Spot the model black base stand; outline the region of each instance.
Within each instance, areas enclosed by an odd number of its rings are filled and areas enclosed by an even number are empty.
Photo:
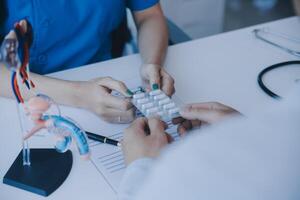
[[[72,167],[73,159],[72,154],[70,150],[64,153],[59,153],[54,149],[30,149],[31,162],[31,166],[23,166],[23,155],[21,151],[11,167],[6,174],[3,179],[3,183],[34,193],[44,196],[48,196],[58,188],[66,179],[70,172]]]

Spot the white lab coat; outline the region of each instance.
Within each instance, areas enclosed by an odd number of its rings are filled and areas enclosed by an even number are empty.
[[[244,117],[224,122],[193,134],[167,149],[161,157],[156,161],[149,159],[141,159],[134,162],[128,167],[122,181],[119,192],[119,199],[124,200],[134,199],[139,200],[176,200],[183,199],[188,200],[192,199],[219,200],[281,200],[300,199],[300,83],[298,87],[290,98],[274,105],[266,111],[258,112],[256,117],[251,119]]]

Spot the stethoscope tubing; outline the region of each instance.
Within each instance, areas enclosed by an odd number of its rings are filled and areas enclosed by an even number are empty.
[[[263,77],[266,76],[264,75],[271,71],[278,68],[289,66],[289,65],[300,64],[300,60],[295,60],[293,61],[289,61],[275,64],[268,67],[261,71],[258,76],[257,79],[258,84],[263,91],[269,96],[275,99],[282,99],[282,97],[272,91],[267,87],[263,81]]]

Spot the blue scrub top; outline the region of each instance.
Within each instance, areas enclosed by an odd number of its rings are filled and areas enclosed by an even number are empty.
[[[34,40],[30,50],[31,53],[30,64],[31,71],[36,73],[43,74],[67,69],[91,63],[105,60],[111,58],[111,33],[124,20],[126,6],[133,11],[140,11],[152,7],[160,1],[158,0],[52,0],[5,0],[5,5],[2,11],[6,13],[0,28],[0,33],[3,35],[8,33],[12,28],[14,23],[25,18],[31,23],[34,31]]]

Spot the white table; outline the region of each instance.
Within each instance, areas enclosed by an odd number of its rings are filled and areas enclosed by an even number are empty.
[[[267,44],[255,39],[252,34],[253,27],[244,29],[197,40],[177,45],[170,47],[165,65],[168,72],[175,78],[177,95],[185,103],[191,102],[218,101],[232,106],[239,110],[246,115],[250,115],[254,111],[264,107],[274,100],[265,95],[259,88],[256,81],[257,75],[263,68],[275,63],[290,60],[296,60],[297,58]],[[81,161],[76,151],[74,154],[74,164],[71,172],[68,178],[64,184],[47,199],[68,199],[73,197],[75,199],[109,199],[116,194],[108,187],[104,187],[104,181],[91,163]],[[122,58],[65,71],[54,74],[52,76],[70,80],[85,80],[99,76],[111,76],[117,79],[124,81],[138,77],[138,68],[141,62],[138,55],[127,56]],[[0,141],[0,177],[2,178],[20,151],[20,138],[15,103],[11,100],[0,98],[0,130],[2,137]],[[89,130],[97,130],[102,128],[97,126],[98,118],[89,112],[81,110],[75,110],[71,108],[64,108],[63,111],[66,115],[73,114],[72,118],[74,118],[85,128]],[[258,26],[266,26],[272,28],[272,30],[284,31],[291,35],[298,36],[300,32],[300,18],[294,17]],[[29,200],[43,199],[43,197],[5,185],[0,183],[0,199]],[[50,145],[46,143],[39,145],[44,146]]]

